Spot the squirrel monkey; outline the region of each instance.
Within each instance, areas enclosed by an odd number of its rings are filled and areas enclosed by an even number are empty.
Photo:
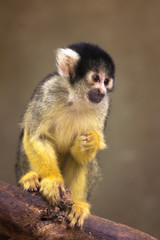
[[[68,217],[71,226],[82,226],[85,218],[90,214],[90,206],[87,200],[93,186],[96,182],[99,175],[99,166],[95,157],[98,151],[105,148],[104,134],[103,133],[108,114],[109,104],[109,93],[113,90],[115,69],[114,64],[110,56],[102,49],[96,45],[82,42],[81,43],[69,45],[68,47],[58,49],[56,53],[57,67],[57,71],[46,78],[41,82],[35,90],[28,105],[21,124],[22,130],[20,140],[16,170],[17,178],[19,182],[25,190],[34,191],[40,191],[43,196],[48,200],[51,205],[56,205],[61,199],[61,193],[65,194],[65,185],[71,190],[72,199],[74,203]]]

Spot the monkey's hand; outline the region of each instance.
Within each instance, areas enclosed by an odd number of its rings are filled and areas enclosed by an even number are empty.
[[[81,163],[91,161],[95,156],[99,149],[105,148],[104,147],[105,145],[102,140],[100,136],[94,131],[88,131],[88,132],[81,136],[77,137],[72,146],[70,150],[72,155],[74,158],[76,160]]]
[[[73,226],[82,227],[83,225],[83,223],[85,219],[90,213],[90,205],[86,202],[78,201],[74,201],[74,203],[72,207],[71,211],[68,216],[67,219],[69,223],[69,227],[75,227]]]
[[[57,205],[61,202],[61,198],[64,197],[65,197],[66,190],[65,189],[64,184],[62,179],[59,179],[55,177],[47,177],[41,180],[40,191],[42,194],[47,200],[51,205]]]
[[[38,191],[40,186],[39,177],[37,173],[33,171],[31,171],[27,173],[20,179],[19,183],[23,186],[23,188],[26,190],[33,192]]]

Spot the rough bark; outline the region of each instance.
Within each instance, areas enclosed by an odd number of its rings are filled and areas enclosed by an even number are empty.
[[[75,229],[69,229],[67,225],[66,218],[67,213],[71,207],[72,203],[70,199],[70,195],[69,191],[67,199],[62,200],[58,207],[54,208],[48,205],[48,204],[42,197],[39,193],[30,193],[21,189],[23,188],[16,187],[0,181],[0,239],[7,240],[7,239],[14,240],[21,240],[25,239],[30,240],[45,240],[43,239],[49,240],[54,239],[58,240],[63,239],[79,240],[84,239],[94,240],[98,239],[115,240],[156,240],[156,239],[144,233],[134,229],[121,224],[116,223],[102,218],[91,215],[89,217],[84,224],[83,229],[73,228]]]

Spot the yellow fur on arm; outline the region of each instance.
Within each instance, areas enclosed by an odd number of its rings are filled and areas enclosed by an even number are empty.
[[[61,192],[65,192],[64,183],[62,175],[58,166],[56,154],[54,150],[54,148],[50,142],[45,139],[35,138],[30,138],[25,130],[23,142],[24,144],[24,148],[29,159],[30,164],[32,171],[31,173],[37,173],[40,178],[41,178],[40,187],[40,191],[45,198],[51,203],[49,204],[55,204],[59,202],[61,198],[60,194]],[[33,174],[28,173],[22,177],[20,181],[24,188],[27,189],[25,188],[31,189],[31,185],[28,185],[33,182],[28,178],[33,176],[32,175]]]
[[[63,178],[61,174],[60,170],[58,166],[56,154],[53,147],[46,139],[35,138],[31,139],[25,130],[23,142],[24,144],[24,148],[29,160],[30,164],[32,170],[38,173],[40,178],[51,177],[52,177],[62,182],[63,182]]]

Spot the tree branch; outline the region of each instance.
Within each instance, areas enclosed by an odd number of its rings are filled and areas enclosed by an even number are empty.
[[[64,200],[63,199],[59,205],[53,209],[42,197],[39,193],[30,193],[21,189],[23,188],[16,187],[0,181],[0,239],[7,240],[7,239],[14,240],[20,240],[24,239],[31,240],[42,240],[46,239],[49,240],[54,239],[58,240],[63,239],[79,240],[83,239],[96,240],[100,239],[113,240],[156,240],[156,239],[144,233],[124,225],[120,224],[98,217],[91,215],[85,221],[83,229],[76,229],[78,228],[70,229],[67,226],[66,217],[67,213],[71,207],[72,203],[70,199],[70,195],[68,191],[68,199]]]

